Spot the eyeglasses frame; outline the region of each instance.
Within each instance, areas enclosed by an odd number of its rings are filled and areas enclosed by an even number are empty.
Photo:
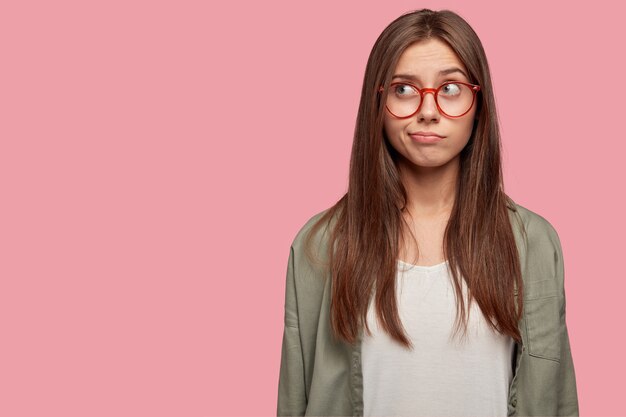
[[[389,88],[399,84],[408,85],[412,87],[420,93],[420,103],[415,112],[410,115],[402,117],[395,115],[387,106],[387,102],[385,105],[386,110],[394,117],[398,119],[404,119],[409,118],[418,113],[424,101],[425,93],[433,93],[436,105],[439,112],[449,118],[453,118],[454,119],[462,117],[470,111],[474,105],[477,92],[481,89],[480,85],[468,83],[460,81],[447,81],[443,83],[437,88],[419,88],[410,82],[403,81],[401,82],[390,83]],[[449,115],[442,110],[437,99],[437,92],[443,87],[449,84],[462,84],[471,88],[473,93],[472,102],[467,111],[460,115],[454,116]],[[381,86],[380,85],[379,92],[383,92],[385,87]]]

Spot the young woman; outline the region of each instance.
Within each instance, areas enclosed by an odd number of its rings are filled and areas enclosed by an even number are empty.
[[[467,22],[451,11],[425,9],[401,15],[384,30],[373,47],[366,68],[351,159],[348,191],[334,206],[310,218],[297,234],[291,246],[287,272],[284,330],[278,394],[278,415],[421,415],[435,416],[578,415],[576,382],[565,317],[564,268],[560,239],[548,220],[514,202],[503,190],[499,128],[488,64],[481,42]]]

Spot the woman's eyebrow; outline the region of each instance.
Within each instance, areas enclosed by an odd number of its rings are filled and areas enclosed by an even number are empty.
[[[454,67],[453,68],[449,68],[442,70],[437,74],[440,76],[447,75],[456,72],[458,72],[462,74],[467,78],[465,79],[469,79],[469,78],[465,73],[465,72],[458,68]],[[397,74],[392,77],[395,78],[402,78],[417,81],[419,81],[419,77],[416,76],[411,74]]]

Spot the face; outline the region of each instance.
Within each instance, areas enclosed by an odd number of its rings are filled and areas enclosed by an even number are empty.
[[[470,139],[476,114],[476,101],[468,113],[458,118],[449,118],[439,112],[433,94],[426,93],[418,112],[409,118],[401,119],[396,118],[385,109],[384,130],[391,145],[401,156],[398,163],[411,169],[419,168],[440,167],[453,163],[458,163],[461,151]],[[397,64],[392,82],[407,81],[419,88],[436,88],[446,81],[461,81],[469,83],[468,72],[453,50],[444,41],[434,38],[413,43],[404,51]],[[433,143],[424,143],[409,135],[417,132],[433,132],[444,138]],[[439,75],[439,72],[451,68],[458,68],[464,72],[453,72],[446,75]],[[416,79],[396,78],[396,74],[411,75]]]

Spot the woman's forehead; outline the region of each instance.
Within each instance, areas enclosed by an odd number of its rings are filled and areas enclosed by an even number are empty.
[[[395,73],[410,73],[416,76],[422,75],[425,76],[443,76],[453,72],[447,70],[456,68],[466,73],[465,68],[462,62],[453,50],[444,42],[437,39],[430,39],[414,43],[409,46],[401,55],[396,66]]]

